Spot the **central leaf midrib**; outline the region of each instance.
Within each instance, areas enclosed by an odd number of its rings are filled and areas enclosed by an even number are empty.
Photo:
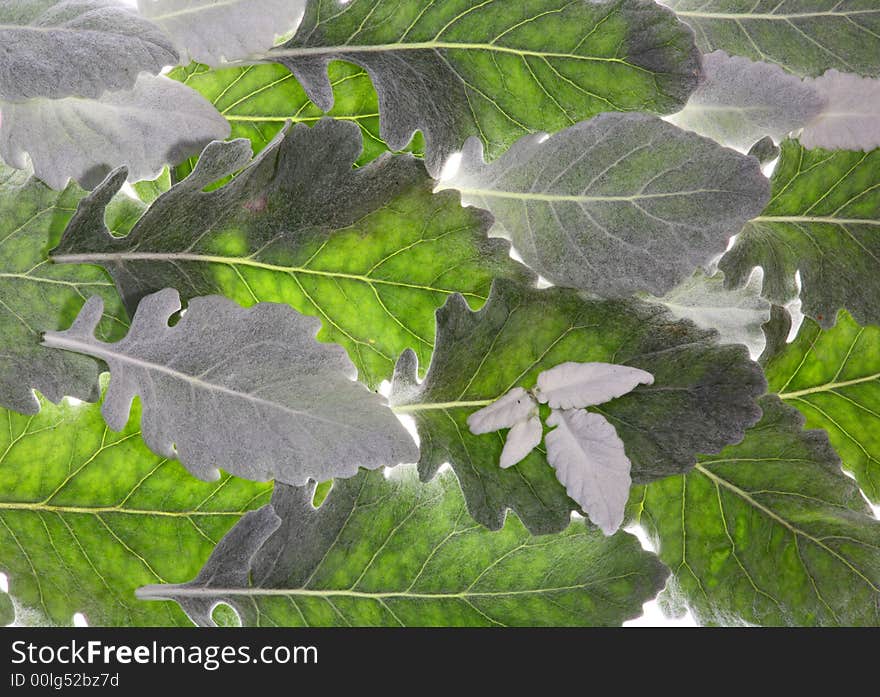
[[[178,518],[228,516],[241,517],[246,511],[173,511],[127,508],[115,506],[103,506],[95,507],[46,504],[42,502],[22,502],[0,501],[0,511],[16,511],[47,512],[63,514],[86,514],[90,515],[121,514],[141,516],[153,516]]]
[[[107,361],[114,360],[130,364],[147,371],[161,372],[175,379],[189,383],[208,391],[221,392],[235,398],[241,399],[265,406],[271,409],[283,411],[308,420],[322,421],[341,428],[349,425],[342,421],[326,419],[309,412],[293,408],[283,404],[263,399],[249,393],[241,392],[220,384],[208,382],[166,366],[143,359],[112,351],[109,347],[114,345],[101,342],[89,343],[66,337],[58,332],[45,332],[43,345],[68,350],[98,358]]]
[[[590,202],[630,202],[644,200],[680,197],[701,194],[737,194],[741,192],[716,189],[704,189],[676,192],[661,192],[648,194],[640,193],[629,195],[612,195],[556,194],[536,192],[519,192],[494,189],[451,187],[456,189],[463,195],[470,195],[488,198],[497,198],[551,202],[573,202],[577,203]]]
[[[145,586],[137,591],[138,598],[144,599],[173,596],[174,598],[236,596],[248,597],[265,596],[338,597],[344,597],[368,599],[381,599],[398,598],[418,600],[426,600],[505,597],[526,596],[571,591],[588,588],[598,582],[593,581],[569,586],[517,590],[511,591],[459,591],[442,593],[423,593],[408,591],[358,591],[351,589],[307,589],[303,588],[291,589],[259,588],[191,588],[179,587],[168,589],[161,586]]]
[[[711,12],[679,10],[675,10],[676,15],[683,17],[689,17],[701,19],[725,19],[738,21],[751,19],[785,21],[792,19],[806,19],[820,17],[841,17],[846,18],[853,15],[870,14],[879,14],[880,10],[876,9],[867,9],[863,10],[853,10],[845,12],[823,11],[778,14],[770,13],[757,13],[749,12],[739,13]]]
[[[787,520],[766,506],[757,501],[746,491],[708,469],[698,462],[694,468],[714,483],[727,489],[739,497],[748,504],[764,514],[788,530],[791,534],[805,538],[835,558],[869,586],[874,592],[880,592],[880,587],[878,587],[848,560],[838,552],[825,544],[822,540],[811,535]],[[711,460],[704,463],[711,465]]]
[[[651,73],[648,69],[629,62],[623,58],[596,56],[588,56],[566,53],[515,48],[488,43],[475,43],[440,41],[434,41],[361,45],[344,45],[305,47],[271,50],[268,54],[268,58],[316,56],[344,53],[381,53],[416,50],[461,50],[497,52],[529,57],[565,59],[593,62],[620,64],[639,71]]]
[[[51,256],[52,260],[59,263],[98,263],[105,261],[147,261],[170,262],[184,261],[231,266],[242,266],[292,275],[295,274],[356,281],[370,285],[377,284],[452,295],[456,293],[483,301],[487,298],[476,293],[436,287],[337,271],[327,271],[302,267],[274,265],[249,258],[187,253],[168,253],[128,252],[120,253],[64,254]]]
[[[825,383],[808,388],[789,392],[782,392],[778,393],[779,397],[784,400],[791,400],[811,394],[827,392],[831,392],[836,389],[842,388],[874,381],[880,379],[880,372],[870,375],[843,381],[837,381]]]
[[[795,215],[791,216],[769,215],[764,215],[751,219],[750,223],[808,223],[842,225],[859,225],[880,226],[880,220],[852,218],[840,218],[832,216],[803,216]]]

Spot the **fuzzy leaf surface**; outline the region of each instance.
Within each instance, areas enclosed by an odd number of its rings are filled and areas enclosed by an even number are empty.
[[[166,65],[177,63],[178,56],[171,42],[159,28],[132,10],[112,0],[6,0],[0,4],[0,44],[4,49],[0,58],[0,100],[18,101],[39,97],[54,99],[72,96],[94,99],[105,91],[130,88],[141,71],[157,73]]]
[[[453,296],[437,314],[438,340],[426,378],[419,384],[415,356],[404,352],[395,371],[391,400],[395,411],[413,416],[421,441],[420,475],[428,481],[443,463],[449,462],[461,482],[470,513],[479,522],[495,530],[502,526],[506,509],[511,507],[529,529],[538,534],[556,531],[568,526],[571,510],[577,508],[559,484],[541,446],[510,470],[498,468],[505,433],[474,435],[468,429],[467,417],[517,387],[532,388],[540,372],[568,361],[614,363],[638,368],[654,375],[654,385],[639,385],[631,393],[592,409],[614,425],[632,463],[632,480],[645,482],[689,470],[700,452],[715,452],[739,438],[761,416],[755,399],[766,389],[760,368],[749,360],[745,346],[718,346],[713,334],[676,320],[660,307],[631,301],[588,300],[571,290],[556,288],[539,290],[499,280],[486,306],[473,313],[460,296]]]
[[[169,319],[182,308],[178,292],[171,288],[146,296],[139,305],[126,338],[114,343],[100,342],[93,334],[103,306],[98,296],[88,301],[70,330],[44,333],[44,345],[92,356],[108,363],[112,377],[101,410],[110,429],[120,430],[128,420],[133,397],[143,400],[143,439],[153,451],[165,457],[179,459],[193,474],[208,481],[218,478],[218,468],[255,481],[274,479],[296,485],[354,475],[360,466],[371,468],[415,461],[419,450],[381,398],[354,380],[356,370],[340,346],[317,343],[314,338],[320,323],[279,304],[263,303],[246,309],[221,296],[195,297],[177,323],[169,327]]]
[[[482,0],[461,0],[427,4],[421,0],[353,0],[342,6],[337,0],[310,0],[295,36],[268,56],[290,67],[316,104],[328,111],[333,100],[326,64],[335,59],[353,62],[368,70],[378,93],[382,113],[381,136],[393,150],[403,149],[417,129],[425,135],[427,168],[436,175],[445,160],[471,136],[479,136],[490,158],[496,157],[521,136],[535,131],[555,131],[604,111],[647,111],[666,114],[680,108],[696,85],[700,58],[691,33],[671,12],[647,0],[611,0],[599,3],[582,0],[529,0],[515,4]]]
[[[202,96],[179,83],[164,77],[142,74],[130,90],[107,92],[97,100],[41,98],[1,105],[3,117],[0,123],[0,154],[7,163],[19,168],[26,168],[29,157],[37,177],[56,189],[64,188],[70,177],[86,188],[94,188],[115,167],[126,166],[130,180],[139,180],[157,176],[164,165],[177,163],[200,150],[210,141],[227,138],[230,126]]]
[[[802,127],[819,114],[827,102],[822,93],[812,84],[786,72],[777,65],[756,61],[740,56],[728,56],[724,51],[715,51],[703,57],[703,73],[700,85],[694,92],[683,110],[666,119],[681,128],[699,133],[730,147],[746,149],[764,136],[769,136],[778,142],[790,133]]]
[[[187,56],[192,60],[215,65],[223,61],[243,59],[271,48],[277,35],[282,35],[293,29],[304,8],[305,0],[189,0],[138,0],[138,8],[141,14],[163,29],[171,37],[180,57]]]
[[[493,277],[527,280],[531,273],[509,257],[507,242],[487,239],[488,217],[483,211],[462,207],[455,192],[432,193],[434,182],[412,156],[387,156],[357,170],[351,168],[361,151],[361,137],[355,124],[326,120],[311,128],[299,124],[249,163],[249,147],[244,140],[209,145],[192,175],[158,198],[126,238],[114,238],[103,229],[103,204],[122,184],[121,176],[111,177],[87,199],[52,256],[57,260],[102,264],[111,273],[128,307],[133,308],[143,295],[171,286],[186,299],[218,292],[246,306],[260,301],[283,302],[324,322],[319,339],[344,345],[357,367],[362,381],[373,387],[391,376],[397,355],[410,346],[426,362],[434,343],[434,312],[452,293],[461,292],[477,307],[485,301]],[[213,191],[202,190],[216,180],[244,167],[231,182]]]
[[[782,143],[780,160],[772,177],[772,198],[763,213],[745,226],[732,249],[720,260],[719,267],[725,274],[728,285],[738,287],[745,283],[756,265],[764,269],[763,295],[775,304],[783,305],[799,295],[795,274],[801,272],[803,313],[817,320],[824,328],[832,325],[839,309],[846,308],[859,322],[880,323],[880,275],[876,272],[880,253],[880,148],[869,152],[809,150],[793,139]]]
[[[492,235],[509,238],[527,264],[554,284],[582,289],[603,297],[618,297],[641,291],[663,294],[724,251],[729,238],[767,205],[769,186],[756,160],[646,114],[604,114],[564,130],[545,140],[539,135],[525,136],[493,163],[485,164],[480,140],[474,138],[465,143],[460,169],[441,186],[459,190],[465,203],[488,209],[497,220]]]
[[[492,533],[471,522],[455,476],[448,471],[429,484],[420,483],[412,467],[398,469],[387,479],[380,473],[362,473],[353,479],[337,482],[319,509],[312,507],[312,488],[276,487],[271,504],[244,517],[219,545],[199,575],[190,583],[141,588],[140,598],[174,598],[198,625],[212,624],[209,609],[220,601],[235,607],[245,626],[568,626],[617,625],[641,612],[641,605],[662,587],[667,571],[654,556],[642,551],[634,538],[623,532],[608,539],[579,519],[563,532],[535,539],[515,516],[509,516],[502,530]]]
[[[693,472],[650,484],[633,496],[635,515],[658,542],[660,558],[673,570],[669,594],[673,609],[689,608],[700,623],[728,625],[747,624],[808,626],[821,625],[877,625],[880,621],[880,522],[872,516],[855,482],[841,472],[840,462],[823,431],[803,430],[804,418],[771,394],[760,401],[765,415],[739,445],[730,446],[714,457],[702,457]]]

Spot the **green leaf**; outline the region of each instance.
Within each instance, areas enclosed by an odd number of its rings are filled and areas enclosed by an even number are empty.
[[[664,4],[672,8],[681,19],[693,27],[699,48],[705,52],[719,49],[756,60],[778,63],[789,72],[803,76],[817,76],[830,68],[871,76],[880,75],[880,8],[873,0],[758,0],[664,0]]]
[[[492,533],[470,522],[455,476],[448,471],[429,484],[420,484],[412,467],[396,469],[387,480],[379,471],[336,483],[319,509],[312,507],[312,486],[300,489],[278,485],[269,506],[248,515],[222,540],[199,575],[189,583],[171,586],[152,585],[139,590],[138,597],[176,599],[197,624],[211,624],[211,610],[218,601],[234,607],[246,625],[277,626],[568,626],[616,625],[641,613],[641,606],[661,589],[668,571],[626,532],[607,538],[578,519],[564,532],[549,537],[533,538],[518,519],[510,515],[501,531]]]
[[[249,150],[245,141],[208,146],[193,174],[156,200],[127,237],[117,240],[102,230],[103,203],[121,182],[111,178],[88,198],[54,254],[55,261],[87,261],[104,265],[113,276],[128,306],[133,308],[142,296],[166,287],[176,288],[185,299],[219,292],[246,306],[260,301],[285,302],[301,312],[321,318],[325,325],[318,338],[344,345],[359,370],[361,380],[373,387],[391,376],[397,355],[412,345],[426,363],[434,346],[434,312],[452,292],[462,292],[475,306],[485,301],[493,276],[529,279],[528,270],[509,258],[507,242],[487,239],[488,217],[483,211],[461,208],[456,192],[432,193],[434,184],[421,163],[409,156],[387,156],[364,168],[351,169],[361,147],[359,131],[352,123],[324,120],[311,129],[300,124],[266,150],[231,182],[215,191],[203,192],[205,186],[248,163]]]
[[[267,56],[290,67],[314,102],[327,111],[334,100],[325,67],[333,59],[352,61],[368,70],[378,91],[382,114],[381,135],[393,150],[402,149],[418,129],[425,135],[428,170],[436,175],[448,155],[459,149],[469,135],[480,136],[490,159],[499,155],[521,136],[538,131],[553,132],[605,111],[648,111],[667,114],[682,107],[697,83],[700,58],[691,33],[670,11],[648,0],[609,0],[601,3],[582,0],[528,0],[518,3],[465,0],[426,4],[423,0],[352,0],[341,7],[338,0],[310,0],[296,34],[288,43],[269,52]]]
[[[748,432],[742,443],[725,449],[717,457],[702,457],[692,473],[653,483],[633,493],[634,514],[659,544],[659,556],[673,571],[669,594],[673,608],[688,607],[702,624],[816,625],[880,625],[880,522],[873,518],[855,483],[841,472],[838,459],[823,431],[802,431],[804,417],[771,395],[762,399],[764,418]]]
[[[558,288],[538,290],[498,280],[487,303],[478,313],[471,312],[461,296],[453,296],[437,314],[437,346],[424,382],[416,383],[416,359],[410,351],[402,356],[395,372],[391,401],[395,411],[413,416],[421,439],[420,475],[427,481],[447,460],[458,475],[472,517],[494,530],[502,526],[506,508],[511,507],[534,534],[552,532],[565,528],[575,504],[566,496],[541,446],[509,470],[498,467],[505,434],[472,435],[467,424],[467,416],[501,397],[514,387],[533,388],[538,373],[568,361],[616,363],[642,369],[654,375],[653,386],[640,385],[632,392],[593,409],[613,424],[631,462],[633,482],[641,483],[689,470],[699,452],[713,452],[738,439],[761,416],[755,400],[765,389],[764,377],[743,346],[716,344],[715,334],[674,319],[661,307],[630,301],[604,301],[584,299],[574,291]]]
[[[6,626],[12,623],[15,619],[15,609],[11,597],[7,593],[0,591],[0,626]]]
[[[808,427],[825,429],[846,470],[853,474],[868,497],[875,502],[880,501],[880,327],[858,325],[845,310],[840,312],[834,329],[823,331],[815,322],[805,320],[795,341],[768,363],[766,371],[771,390],[777,392],[784,401],[797,408],[806,416]]]
[[[193,88],[209,100],[231,125],[232,137],[250,139],[255,155],[267,146],[287,122],[313,124],[325,116],[354,122],[361,128],[365,147],[355,163],[360,167],[390,150],[380,136],[379,102],[368,73],[361,67],[340,61],[332,61],[328,67],[334,98],[332,108],[325,112],[313,104],[289,70],[280,64],[266,64],[213,70],[203,65],[193,64],[175,69],[168,75]],[[402,150],[420,155],[423,150],[422,137],[418,137]],[[179,179],[189,174],[195,162],[195,158],[176,169]]]
[[[211,481],[219,476],[218,468],[255,481],[275,480],[299,486],[309,481],[353,476],[361,466],[370,469],[414,461],[419,452],[412,439],[386,405],[385,400],[355,380],[356,372],[342,347],[318,343],[314,338],[321,321],[302,315],[281,304],[261,303],[246,309],[220,295],[195,298],[173,326],[168,322],[182,310],[179,293],[171,287],[145,297],[139,304],[127,336],[114,344],[100,341],[93,334],[103,306],[99,296],[89,298],[70,330],[44,333],[43,345],[89,355],[107,362],[112,377],[100,411],[113,431],[125,427],[135,396],[143,400],[143,438],[152,451],[177,460],[196,476]]]
[[[719,265],[726,275],[728,284],[741,286],[756,265],[764,268],[763,296],[782,306],[799,295],[795,274],[801,272],[803,313],[817,320],[826,328],[832,325],[839,309],[846,307],[859,322],[880,323],[880,275],[876,272],[880,257],[880,149],[868,153],[846,151],[808,150],[792,139],[782,143],[781,158],[772,177],[771,200],[762,215],[747,224]]]
[[[174,605],[141,603],[134,596],[134,590],[145,583],[176,582],[192,578],[216,543],[247,509],[266,503],[272,485],[250,483],[225,475],[213,483],[198,482],[177,463],[152,454],[138,435],[139,407],[135,405],[132,418],[119,434],[106,429],[97,405],[73,406],[65,401],[58,406],[45,403],[38,416],[28,417],[5,411],[0,412],[0,524],[0,570],[7,574],[21,623],[71,625],[74,612],[82,612],[91,625],[133,626],[189,624],[184,616]]]
[[[88,296],[98,294],[106,300],[105,318],[99,325],[99,335],[108,339],[119,337],[127,327],[127,319],[111,283],[100,268],[89,266],[58,266],[47,262],[46,254],[57,242],[84,192],[73,185],[59,193],[23,172],[0,166],[0,405],[26,413],[34,413],[40,408],[32,390],[37,389],[55,403],[66,394],[93,402],[98,396],[98,365],[93,359],[40,347],[40,332],[69,326]],[[111,227],[116,227],[119,202],[113,202],[108,210]],[[129,204],[124,204],[126,214],[130,212]]]

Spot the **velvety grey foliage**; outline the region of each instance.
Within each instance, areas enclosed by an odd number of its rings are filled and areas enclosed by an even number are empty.
[[[133,10],[111,0],[4,0],[0,4],[0,96],[2,100],[19,101],[37,97],[58,98],[70,96],[93,98],[108,90],[127,89],[133,85],[138,74],[143,71],[158,73],[163,66],[176,63],[178,56],[169,38],[156,26]]]
[[[671,123],[714,139],[722,144],[741,149],[747,148],[763,136],[770,136],[778,141],[791,132],[805,125],[821,111],[825,103],[821,94],[810,84],[772,64],[756,62],[740,56],[728,56],[724,51],[715,51],[703,57],[703,71],[700,86],[695,90],[684,109],[668,118]]]
[[[440,186],[460,190],[463,202],[489,209],[497,220],[492,234],[509,238],[526,263],[555,284],[583,289],[608,298],[643,291],[662,295],[725,249],[727,240],[763,209],[769,197],[769,185],[757,161],[649,115],[608,113],[575,125],[548,138],[533,134],[520,139],[508,152],[490,164],[484,163],[481,142],[473,137],[465,144],[460,169]]]
[[[293,28],[296,20],[302,15],[305,0],[189,0],[137,0],[140,13],[163,28],[173,40],[180,55],[196,62],[218,65],[224,60],[229,61],[246,58],[272,48],[276,35],[283,35]]]
[[[498,156],[518,136],[557,125],[561,127],[605,110],[646,110],[665,114],[680,107],[696,85],[700,59],[690,32],[672,13],[649,0],[545,0],[541,2],[439,2],[372,0],[311,0],[294,38],[269,54],[292,70],[316,105],[326,111],[333,105],[333,93],[326,69],[331,60],[347,60],[367,68],[380,98],[382,139],[395,151],[404,148],[418,129],[425,135],[427,167],[437,175],[447,156],[458,150],[468,136],[478,135],[485,140],[489,157]],[[651,80],[636,87],[629,83],[629,71]]]
[[[44,345],[94,356],[108,363],[112,377],[101,410],[110,428],[120,431],[128,421],[132,398],[139,396],[143,404],[142,433],[147,446],[161,455],[179,459],[196,477],[216,479],[218,468],[254,480],[271,479],[300,486],[310,478],[321,480],[355,475],[359,466],[370,468],[416,460],[419,450],[381,398],[353,380],[357,372],[341,347],[314,341],[320,322],[279,304],[261,303],[248,310],[221,296],[196,297],[173,328],[167,322],[182,308],[177,290],[167,289],[142,299],[127,336],[116,344],[98,341],[93,334],[103,306],[99,298],[90,299],[69,331],[45,333]]]
[[[114,167],[127,166],[129,178],[135,181],[157,176],[164,165],[178,163],[188,156],[198,153],[209,141],[226,139],[230,131],[229,124],[206,99],[187,86],[164,77],[142,74],[130,90],[107,92],[97,100],[39,98],[3,105],[3,118],[0,124],[0,154],[8,164],[25,169],[29,158],[37,177],[56,189],[61,189],[71,177],[86,188],[95,187]]]
[[[823,97],[827,105],[803,130],[799,138],[803,146],[811,149],[818,148],[869,151],[880,146],[880,78],[867,78],[834,70],[829,70],[823,75],[807,82]]]

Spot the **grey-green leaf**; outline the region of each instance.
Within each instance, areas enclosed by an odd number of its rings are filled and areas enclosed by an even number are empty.
[[[680,109],[697,83],[700,59],[690,31],[670,12],[649,0],[531,0],[513,3],[478,0],[426,3],[422,0],[352,0],[343,5],[336,0],[309,0],[302,22],[292,40],[268,55],[292,69],[314,102],[325,112],[332,106],[333,97],[326,65],[333,59],[347,60],[368,69],[379,96],[382,138],[392,150],[403,150],[417,129],[425,135],[428,171],[436,175],[448,156],[459,149],[469,136],[479,136],[490,159],[502,154],[519,136],[538,131],[555,131],[604,111],[649,111],[663,114]]]
[[[49,264],[46,251],[55,245],[84,192],[73,185],[61,192],[54,191],[26,173],[0,165],[0,405],[27,414],[39,412],[39,403],[33,393],[34,388],[55,403],[67,394],[90,402],[98,398],[98,364],[91,358],[40,347],[40,332],[45,329],[61,329],[69,326],[87,297],[99,293],[107,300],[105,316],[99,330],[104,339],[118,338],[127,326],[127,317],[110,280],[99,267],[79,264],[66,266]],[[119,202],[108,200],[107,218],[111,228],[118,229],[113,223],[118,222]]]
[[[643,483],[691,469],[698,453],[714,452],[741,438],[746,429],[761,417],[756,400],[766,387],[761,369],[749,360],[745,347],[717,344],[714,334],[673,318],[661,307],[629,300],[609,301],[586,299],[576,292],[558,287],[541,290],[497,280],[486,306],[473,313],[460,296],[453,296],[437,314],[437,343],[427,375],[419,384],[414,353],[403,353],[395,371],[391,400],[394,410],[414,417],[421,443],[420,475],[426,480],[432,478],[443,463],[449,462],[460,480],[471,516],[493,530],[502,526],[506,509],[512,508],[533,533],[555,532],[565,527],[576,504],[568,498],[548,462],[544,448],[538,447],[516,466],[503,470],[498,465],[506,433],[471,434],[467,417],[516,387],[533,388],[540,372],[568,361],[613,363],[643,369],[655,377],[653,385],[640,385],[631,392],[591,410],[601,414],[614,426],[632,463],[632,481]]]
[[[664,306],[677,317],[690,320],[703,329],[715,329],[719,334],[719,340],[724,343],[738,343],[746,345],[753,360],[762,354],[766,343],[762,326],[770,320],[771,304],[761,296],[762,276],[756,269],[743,287],[733,289],[724,288],[724,273],[716,272],[712,277],[698,271],[661,298],[651,297],[647,298]]]
[[[312,506],[313,486],[298,488],[277,485],[270,505],[244,516],[221,541],[199,575],[188,584],[143,586],[137,593],[141,599],[174,598],[198,625],[212,625],[211,610],[219,603],[227,603],[237,611],[244,625],[277,626],[613,626],[641,613],[641,604],[654,596],[662,586],[668,571],[625,532],[607,538],[580,520],[555,536],[534,538],[512,514],[500,532],[488,532],[470,521],[454,474],[447,472],[428,484],[419,483],[413,469],[406,466],[385,479],[381,473],[362,473],[352,479],[337,482],[319,509]]]
[[[759,214],[767,202],[769,186],[756,160],[722,147],[710,140],[679,129],[658,118],[642,114],[603,114],[545,139],[538,135],[522,137],[508,152],[490,164],[485,164],[479,139],[466,142],[459,171],[441,183],[443,187],[459,189],[463,201],[490,210],[496,219],[493,235],[508,237],[527,264],[553,283],[586,290],[604,297],[617,297],[644,290],[661,296],[725,250],[728,239],[748,220]]]
[[[14,101],[43,97],[54,99],[71,96],[90,98],[99,97],[104,91],[130,88],[141,71],[157,73],[165,66],[176,63],[178,56],[171,42],[159,28],[132,10],[112,0],[15,0],[0,3],[0,86],[0,99]]]
[[[812,84],[786,72],[777,65],[753,61],[740,56],[728,56],[724,51],[715,51],[703,57],[703,74],[700,85],[694,92],[683,110],[669,117],[668,121],[682,128],[699,133],[730,147],[745,149],[764,136],[770,136],[777,141],[803,126],[819,114],[825,104],[823,96]]]
[[[662,0],[694,29],[698,46],[705,52],[721,49],[732,55],[741,55],[756,60],[778,63],[787,71],[800,76],[816,76],[830,68],[871,76],[880,75],[880,9],[875,0],[719,0]]]
[[[323,118],[312,129],[303,124],[282,131],[253,161],[248,140],[209,144],[190,175],[160,196],[124,239],[111,235],[104,225],[104,203],[122,184],[121,176],[111,177],[83,202],[53,256],[56,261],[101,263],[112,274],[127,306],[133,310],[142,296],[166,287],[176,288],[184,299],[219,293],[246,305],[261,301],[284,302],[325,322],[319,339],[344,345],[359,371],[360,379],[374,389],[391,376],[396,358],[411,346],[426,364],[433,347],[435,311],[452,292],[462,292],[475,307],[486,300],[493,277],[529,280],[531,272],[510,258],[508,242],[486,237],[492,218],[484,211],[462,205],[455,191],[433,192],[436,183],[415,157],[385,155],[365,166],[352,168],[362,148],[362,137],[356,124]],[[237,176],[219,188],[212,184],[238,170]]]
[[[760,423],[748,431],[742,443],[723,450],[718,457],[702,457],[693,473],[652,483],[633,496],[633,511],[659,544],[659,556],[674,571],[669,588],[673,608],[689,608],[700,622],[708,624],[811,625],[880,625],[880,523],[871,514],[855,482],[840,471],[840,462],[823,430],[803,430],[804,417],[771,394],[760,401],[765,414]]]
[[[796,274],[801,273],[803,312],[827,328],[833,325],[838,309],[845,308],[861,323],[880,323],[880,275],[877,271],[880,252],[880,148],[870,152],[809,150],[793,139],[782,143],[780,159],[772,177],[772,199],[762,214],[747,224],[731,249],[718,263],[729,285],[736,287],[744,284],[756,265],[764,269],[763,295],[775,304],[784,305],[799,295]]]
[[[44,345],[90,355],[107,362],[112,376],[101,411],[112,430],[120,430],[127,423],[133,398],[139,395],[143,404],[142,429],[145,442],[155,453],[180,460],[194,475],[207,480],[217,479],[219,469],[260,482],[271,478],[300,486],[310,478],[320,481],[355,475],[359,466],[370,468],[415,461],[419,450],[380,396],[353,380],[357,372],[341,347],[318,343],[314,337],[321,323],[279,304],[261,303],[247,310],[220,295],[193,299],[179,321],[171,328],[168,320],[181,309],[178,292],[170,288],[142,299],[127,337],[115,343],[103,343],[92,335],[103,305],[98,297],[90,299],[69,331],[45,333]]]
[[[246,58],[265,51],[273,46],[276,36],[285,34],[294,27],[297,19],[302,16],[305,0],[193,0],[138,0],[138,7],[142,15],[159,25],[173,40],[179,54],[195,61],[212,65]]]
[[[93,188],[115,167],[126,166],[131,181],[156,177],[164,165],[178,163],[190,155],[197,154],[209,141],[226,139],[230,131],[229,123],[198,93],[182,84],[164,77],[142,74],[132,89],[105,93],[97,100],[37,98],[18,103],[0,104],[3,116],[0,126],[0,154],[7,163],[23,169],[30,160],[37,176],[54,188],[62,189],[71,177],[86,188]]]

